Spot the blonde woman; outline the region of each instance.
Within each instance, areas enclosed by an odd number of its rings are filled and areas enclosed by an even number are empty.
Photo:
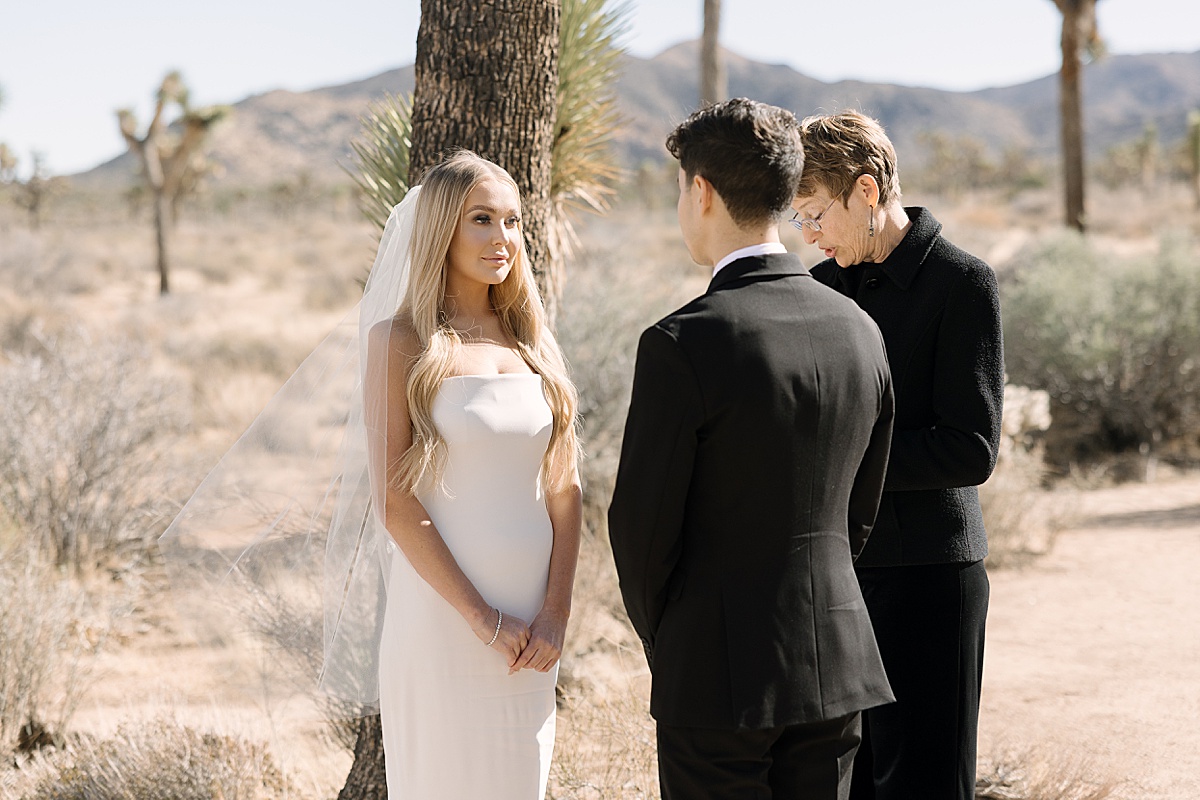
[[[459,151],[427,172],[415,201],[411,237],[387,237],[381,245],[407,273],[399,310],[369,329],[363,390],[372,494],[376,514],[401,557],[392,556],[379,654],[380,703],[389,795],[402,798],[473,798],[539,800],[544,796],[554,737],[556,675],[570,609],[581,522],[581,493],[576,467],[575,394],[556,341],[547,326],[523,245],[518,188],[506,171],[472,153]]]

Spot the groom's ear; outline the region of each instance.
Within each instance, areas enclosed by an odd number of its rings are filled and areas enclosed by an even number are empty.
[[[712,207],[715,194],[715,190],[710,182],[700,174],[695,174],[692,179],[692,188],[693,199],[697,204],[698,210],[703,213],[709,211]]]

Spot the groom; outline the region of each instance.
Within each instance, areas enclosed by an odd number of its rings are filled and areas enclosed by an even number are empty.
[[[876,326],[855,304],[819,283],[779,242],[778,225],[794,194],[804,163],[798,123],[789,111],[739,97],[694,113],[668,136],[667,148],[680,161],[678,219],[691,258],[714,271],[706,293],[646,330],[641,336],[609,527],[624,602],[653,672],[651,711],[657,722],[660,781],[664,800],[845,797],[860,735],[860,710],[893,701],[852,565],[874,523],[884,479],[893,417],[892,388],[882,340]]]

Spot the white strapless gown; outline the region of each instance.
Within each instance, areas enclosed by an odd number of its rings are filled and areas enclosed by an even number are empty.
[[[390,800],[543,800],[554,742],[556,667],[548,673],[525,670],[510,676],[503,656],[481,643],[464,619],[413,570],[399,549],[394,549],[380,651],[380,707]],[[448,445],[443,491],[420,495],[420,500],[465,574],[490,604],[529,623],[541,607],[545,595],[552,544],[552,527],[537,476],[551,433],[552,415],[543,395],[541,377],[530,374],[458,376],[444,380],[433,407],[433,420]]]

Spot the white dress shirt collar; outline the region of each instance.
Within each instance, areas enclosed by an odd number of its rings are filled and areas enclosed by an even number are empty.
[[[713,272],[713,278],[723,268],[734,261],[743,258],[761,255],[787,253],[786,247],[781,242],[767,242],[749,246],[733,251],[716,263]]]

